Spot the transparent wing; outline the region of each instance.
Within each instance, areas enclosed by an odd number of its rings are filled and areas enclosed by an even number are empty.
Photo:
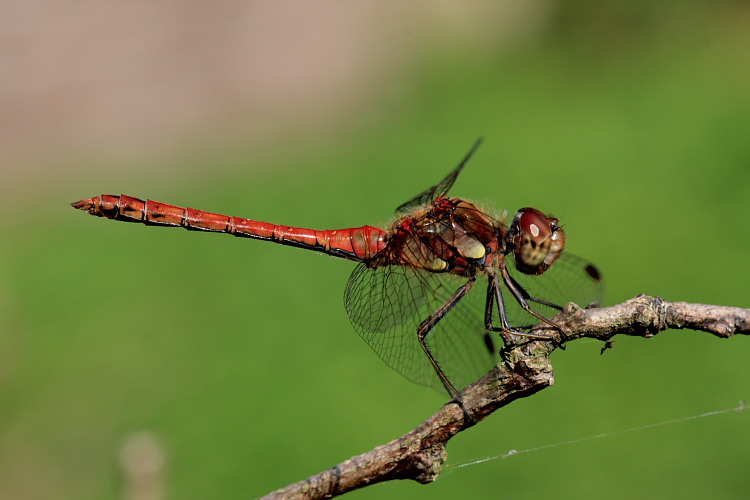
[[[532,301],[528,303],[534,310],[543,316],[550,318],[558,313],[560,309],[568,303],[573,302],[582,307],[595,306],[600,306],[603,298],[603,286],[601,275],[596,267],[588,261],[572,254],[564,253],[550,267],[545,273],[537,276],[526,275],[516,270],[512,254],[506,257],[508,270],[511,275],[533,299],[539,299],[553,304],[558,307],[552,307]],[[503,295],[510,324],[516,328],[522,329],[538,324],[538,320],[524,311],[518,304],[507,288],[503,286]],[[493,310],[493,315],[497,318],[497,312]],[[501,324],[494,319],[495,325]]]
[[[408,212],[415,207],[429,203],[438,198],[446,196],[464,166],[482,143],[482,138],[479,138],[475,143],[467,154],[454,170],[447,175],[440,183],[424,191],[412,199],[403,204],[396,209],[397,214],[402,214]]]
[[[434,388],[444,394],[445,389],[419,344],[417,330],[419,324],[445,303],[458,288],[466,283],[467,279],[448,274],[432,273],[408,267],[391,265],[374,268],[360,263],[353,272],[346,287],[345,304],[350,320],[359,334],[389,366],[413,382]],[[481,279],[436,325],[427,335],[426,344],[446,376],[458,390],[477,380],[499,361],[499,337],[484,329],[484,308],[487,284]]]

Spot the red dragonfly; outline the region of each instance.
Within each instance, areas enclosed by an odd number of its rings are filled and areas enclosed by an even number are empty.
[[[451,186],[482,140],[478,141],[453,171],[440,182],[397,208],[398,218],[385,230],[370,226],[332,230],[315,230],[265,223],[120,195],[102,195],[72,203],[73,207],[101,217],[124,221],[232,234],[304,248],[358,262],[345,289],[345,307],[352,324],[365,341],[391,367],[411,381],[448,392],[455,399],[459,389],[478,379],[501,359],[492,332],[498,332],[506,344],[512,344],[516,335],[535,337],[527,330],[540,321],[559,329],[549,318],[571,301],[583,306],[597,305],[602,293],[600,273],[591,263],[563,252],[566,239],[557,219],[530,207],[520,209],[506,227],[506,213],[496,218],[461,198],[446,197]],[[478,280],[487,280],[484,294],[476,285]]]

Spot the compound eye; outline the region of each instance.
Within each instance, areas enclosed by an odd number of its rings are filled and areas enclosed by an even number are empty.
[[[512,243],[517,269],[525,274],[538,275],[546,271],[557,259],[564,248],[565,241],[564,232],[558,225],[558,219],[545,216],[542,212],[533,208],[527,207],[518,211],[515,216],[509,232],[512,236]]]

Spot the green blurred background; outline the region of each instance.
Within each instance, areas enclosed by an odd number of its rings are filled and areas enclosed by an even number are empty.
[[[73,211],[68,202],[103,193],[121,193],[240,216],[321,229],[387,223],[395,207],[443,177],[481,135],[486,141],[454,187],[453,194],[512,210],[530,204],[562,218],[571,251],[597,263],[606,278],[607,305],[644,293],[679,300],[750,307],[750,139],[750,8],[748,2],[568,2],[515,0],[502,2],[309,2],[179,4],[47,2],[4,4],[0,19],[4,87],[0,91],[0,189],[4,226],[0,255],[0,499],[250,499],[306,477],[407,432],[435,411],[445,399],[433,391],[409,383],[384,365],[356,335],[343,310],[342,293],[353,264],[297,249],[220,236],[110,222]],[[750,396],[749,339],[722,340],[691,331],[673,331],[648,340],[619,337],[604,356],[597,341],[576,342],[553,357],[557,385],[498,413],[448,444],[450,464],[733,407]],[[395,481],[350,494],[350,498],[747,498],[750,456],[748,413],[732,413],[520,455],[454,471],[430,486]]]

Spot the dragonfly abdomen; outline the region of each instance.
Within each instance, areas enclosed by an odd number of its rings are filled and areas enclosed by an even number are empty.
[[[173,227],[183,227],[189,230],[207,231],[232,234],[236,236],[260,239],[322,252],[351,260],[361,261],[374,255],[385,247],[385,231],[371,226],[333,230],[316,230],[279,225],[166,204],[151,200],[143,200],[125,195],[108,195],[104,194],[93,198],[79,201],[72,204],[75,208],[83,210],[93,215],[126,222],[137,222],[149,225]]]

